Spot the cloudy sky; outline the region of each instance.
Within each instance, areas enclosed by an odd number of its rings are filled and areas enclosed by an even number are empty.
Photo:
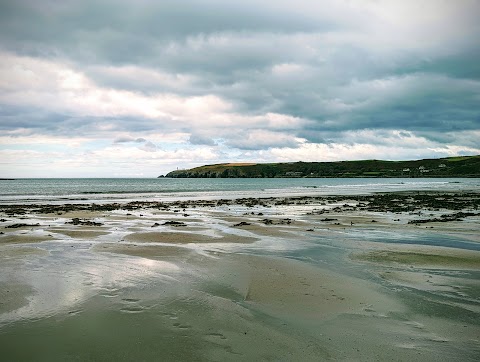
[[[155,177],[174,169],[221,162],[261,162],[326,161],[358,159],[410,159],[459,155],[480,154],[480,0],[425,0],[421,1],[343,0],[244,0],[240,1],[218,0],[0,0],[0,177]]]

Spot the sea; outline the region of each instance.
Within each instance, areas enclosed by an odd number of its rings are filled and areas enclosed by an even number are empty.
[[[208,199],[254,197],[270,197],[304,195],[355,195],[382,192],[427,191],[445,191],[452,192],[459,191],[480,190],[480,178],[474,178],[359,178],[199,178],[57,178],[0,180],[0,203],[6,204],[15,203],[73,203],[96,202],[103,203],[136,200],[163,201],[172,201],[182,199]]]

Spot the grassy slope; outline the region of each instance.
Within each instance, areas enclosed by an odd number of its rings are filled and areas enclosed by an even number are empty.
[[[480,156],[467,156],[438,159],[428,159],[408,161],[391,161],[373,160],[326,162],[307,162],[285,163],[260,164],[238,163],[219,164],[202,166],[187,170],[179,170],[168,173],[166,177],[480,177]],[[421,166],[429,172],[421,172]],[[411,171],[403,171],[408,168]]]

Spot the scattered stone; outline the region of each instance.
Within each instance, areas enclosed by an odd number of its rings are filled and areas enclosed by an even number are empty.
[[[150,227],[155,227],[160,226],[160,224],[156,222]]]
[[[241,222],[237,224],[233,225],[234,227],[245,226],[251,225],[250,223],[242,221],[243,222]]]
[[[88,220],[81,220],[78,218],[73,218],[72,221],[64,223],[67,224],[79,225],[88,226],[101,226],[104,224],[102,223],[96,222]]]
[[[6,228],[16,228],[27,227],[31,227],[40,226],[40,224],[39,223],[35,224],[15,223],[17,224],[14,224],[6,226]]]
[[[316,215],[334,212],[347,212],[354,211],[354,208],[371,212],[389,212],[397,214],[424,215],[426,210],[450,210],[470,214],[464,210],[475,211],[480,210],[480,194],[473,192],[450,193],[426,192],[411,192],[409,193],[387,193],[364,196],[360,195],[354,196],[352,202],[347,204],[342,198],[331,196],[304,196],[284,198],[279,197],[263,198],[248,198],[212,200],[197,200],[165,202],[151,201],[134,201],[124,204],[120,203],[100,204],[65,204],[51,205],[29,204],[21,205],[17,204],[5,205],[0,205],[0,211],[7,216],[17,216],[31,214],[55,214],[59,213],[63,215],[68,212],[77,211],[85,212],[94,211],[103,211],[124,210],[129,212],[146,209],[155,209],[170,210],[175,212],[194,207],[212,207],[242,205],[250,207],[254,206],[271,207],[275,205],[329,205],[341,203],[342,206],[338,206],[332,209],[320,210],[314,210],[308,214]],[[463,217],[455,214],[444,217],[438,217],[437,221],[429,214],[430,219],[425,218],[426,222],[438,221],[442,222],[451,221],[458,221]],[[412,225],[418,221],[412,221]]]
[[[339,219],[333,218],[323,218],[325,219],[321,219],[320,221],[325,222],[333,221],[337,221]]]
[[[187,226],[185,223],[176,221],[168,221],[162,224],[163,225],[168,225],[176,227],[180,227]]]
[[[438,218],[424,219],[416,220],[412,220],[407,223],[409,224],[416,224],[432,222],[441,222],[458,221],[462,221],[464,217],[476,216],[480,215],[480,213],[466,212],[457,212],[459,213],[451,214],[445,214],[440,216],[442,217]]]

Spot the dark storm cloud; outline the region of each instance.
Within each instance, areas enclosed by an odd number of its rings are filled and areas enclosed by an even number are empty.
[[[100,57],[107,61],[119,62],[142,59],[149,60],[148,56],[154,53],[157,46],[166,45],[191,36],[219,33],[226,31],[235,32],[293,32],[310,31],[329,25],[327,19],[320,25],[315,18],[307,14],[292,17],[292,13],[267,3],[266,5],[251,3],[240,4],[222,1],[123,1],[69,1],[61,2],[50,0],[40,2],[33,0],[24,0],[14,1],[2,0],[1,5],[0,25],[2,42],[17,50],[20,42],[23,46],[23,50],[35,52],[43,45],[53,52],[56,45],[58,51],[71,50],[75,54],[88,54],[90,50]]]
[[[13,130],[13,134],[23,135],[33,133],[59,133],[60,130],[59,125],[63,128],[68,128],[68,124],[72,125],[72,119],[67,115],[42,109],[36,108],[17,106],[6,106],[2,105],[0,108],[0,129],[9,135]],[[84,121],[78,121],[78,125],[84,124]]]
[[[199,134],[194,133],[193,135],[192,133],[189,139],[189,142],[194,145],[199,145],[216,146],[217,144],[213,139],[207,136]]]
[[[225,1],[23,1],[0,1],[0,43],[3,51],[66,64],[93,81],[95,86],[149,96],[162,93],[185,97],[218,96],[231,106],[219,119],[237,116],[258,117],[271,112],[304,120],[296,128],[263,126],[263,134],[257,126],[239,122],[227,133],[217,121],[204,121],[201,132],[193,131],[200,115],[177,117],[162,115],[153,120],[145,116],[82,116],[50,110],[48,103],[35,114],[30,108],[5,104],[2,108],[2,129],[24,128],[54,134],[74,131],[86,134],[109,131],[140,132],[167,130],[191,133],[189,142],[194,145],[216,146],[214,139],[223,138],[226,146],[247,150],[267,149],[273,147],[298,147],[297,136],[313,143],[350,143],[346,131],[378,130],[406,130],[436,142],[472,146],[472,140],[459,135],[464,131],[479,131],[480,124],[480,29],[474,13],[480,13],[480,2],[459,2],[457,6],[441,2],[427,2],[427,11],[445,15],[448,25],[441,19],[430,24],[417,13],[414,5],[408,4],[405,18],[389,7],[396,2],[365,2],[365,9],[349,2]],[[370,143],[382,142],[371,138]]]
[[[131,143],[129,142],[138,143],[144,143],[149,142],[144,138],[136,138],[129,136],[121,136],[116,138],[115,138],[113,142],[114,144],[125,143]]]

